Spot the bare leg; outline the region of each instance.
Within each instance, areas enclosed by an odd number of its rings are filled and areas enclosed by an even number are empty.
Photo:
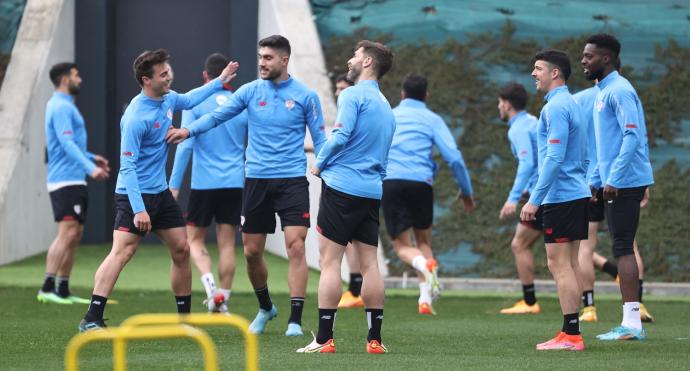
[[[511,248],[515,258],[517,272],[522,285],[530,285],[534,283],[534,261],[532,247],[535,242],[540,236],[541,232],[526,226],[521,223],[518,223],[516,229],[515,235],[511,243]]]
[[[72,251],[78,244],[81,238],[80,227],[78,221],[60,221],[58,224],[58,232],[49,249],[46,258],[46,273],[64,275],[65,271],[68,276],[71,269],[71,262],[73,262],[74,251]]]
[[[319,262],[321,270],[318,291],[318,305],[320,309],[336,309],[339,301],[342,295],[342,290],[340,276],[341,263],[346,247],[335,242],[319,234],[319,244],[320,258]]]
[[[66,250],[58,270],[57,273],[58,276],[69,277],[74,264],[74,261],[77,249],[83,236],[84,226],[83,224],[78,224],[76,234],[74,231],[70,231],[67,235],[72,237],[71,242],[68,249]]]
[[[182,227],[158,230],[154,231],[162,241],[168,248],[172,261],[170,275],[171,273],[171,287],[175,296],[184,296],[191,295],[191,278],[190,249],[187,240],[186,229]]]
[[[247,264],[247,271],[249,279],[254,289],[259,289],[267,286],[267,281],[268,273],[265,261],[263,257],[264,247],[265,249],[266,235],[264,234],[253,234],[243,233],[244,254]]]
[[[93,293],[95,295],[106,297],[110,296],[113,288],[123,268],[130,260],[135,253],[139,244],[141,237],[135,234],[115,230],[113,233],[113,243],[111,251],[98,268],[95,274],[95,281]]]
[[[579,270],[578,257],[579,240],[574,242],[560,243],[546,243],[547,261],[548,267],[556,281],[561,309],[563,314],[570,314],[578,312],[581,292],[582,292],[577,277],[577,271]]]
[[[199,227],[187,225],[186,228],[188,242],[190,249],[190,256],[192,261],[199,272],[202,276],[212,271],[212,261],[210,255],[207,250],[205,244],[205,239],[207,228],[205,227]]]
[[[216,229],[219,253],[219,259],[218,263],[220,286],[223,289],[231,289],[232,287],[235,270],[235,226],[228,224],[217,224]]]
[[[383,309],[384,305],[384,284],[378,268],[377,251],[377,246],[365,244],[359,241],[353,241],[353,246],[358,250],[363,277],[362,294],[363,299],[368,309]]]
[[[307,228],[299,226],[289,226],[284,228],[285,241],[289,263],[288,280],[288,284],[291,296],[304,298],[306,294],[307,281],[308,277],[308,268],[305,255],[305,241],[307,233]],[[337,274],[339,278],[340,273]],[[342,254],[340,259],[342,260]]]
[[[588,291],[593,290],[595,279],[595,273],[593,259],[594,254],[598,241],[597,234],[599,223],[597,222],[590,222],[589,224],[588,239],[581,241],[579,251],[579,266],[582,273],[580,277],[583,291]]]
[[[351,244],[348,244],[348,245],[345,251],[345,254],[347,261],[350,273],[360,273],[359,259],[357,251]]]

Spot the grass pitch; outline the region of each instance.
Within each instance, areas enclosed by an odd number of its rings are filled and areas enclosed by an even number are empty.
[[[688,300],[666,300],[650,297],[646,303],[658,321],[646,326],[650,338],[643,342],[599,342],[594,337],[620,322],[620,303],[612,297],[596,298],[600,322],[581,324],[587,348],[582,353],[559,352],[536,352],[534,345],[551,337],[560,326],[562,319],[557,301],[553,295],[541,295],[542,315],[508,316],[498,314],[499,309],[512,303],[516,297],[483,296],[475,294],[449,293],[435,306],[439,314],[433,317],[417,316],[415,291],[387,291],[383,338],[390,351],[388,355],[376,356],[365,354],[366,322],[363,311],[358,309],[338,310],[335,341],[338,353],[332,355],[296,354],[295,350],[311,341],[310,334],[300,338],[286,338],[283,334],[289,314],[289,298],[285,281],[286,262],[273,257],[269,261],[270,278],[269,285],[280,315],[268,324],[266,333],[259,337],[261,368],[267,370],[371,370],[548,369],[690,369],[690,304]],[[65,347],[86,309],[86,305],[63,306],[37,303],[35,297],[43,275],[43,256],[38,256],[0,269],[0,370],[57,370],[62,368]],[[131,315],[147,312],[172,312],[176,308],[168,286],[168,258],[164,248],[146,247],[141,249],[123,273],[112,296],[121,302],[117,305],[107,305],[106,314],[110,326],[116,325]],[[128,365],[131,370],[202,369],[202,357],[195,345],[186,340],[134,342],[128,346]],[[209,332],[216,342],[222,369],[242,369],[244,364],[243,342],[240,333],[226,328],[209,328]],[[105,246],[82,248],[72,279],[73,292],[88,297],[94,269],[108,250]],[[230,310],[249,319],[253,318],[258,306],[247,281],[243,261],[238,250],[238,266]],[[83,370],[111,369],[112,365],[110,344],[93,344],[84,348],[79,359]],[[315,289],[318,275],[314,272],[310,277],[309,295],[306,301],[303,324],[304,331],[316,330],[317,318]],[[195,273],[193,311],[203,312],[201,288]]]

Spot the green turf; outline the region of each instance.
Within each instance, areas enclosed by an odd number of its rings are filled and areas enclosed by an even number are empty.
[[[447,294],[436,306],[440,315],[420,318],[416,313],[416,300],[411,291],[391,290],[387,294],[383,336],[391,354],[376,357],[363,352],[366,323],[362,310],[339,310],[336,324],[336,342],[338,353],[334,355],[304,355],[293,352],[310,341],[312,337],[290,338],[283,336],[289,311],[289,301],[285,285],[286,263],[278,259],[270,259],[274,300],[279,309],[279,317],[268,325],[266,333],[260,336],[261,368],[268,370],[409,370],[522,369],[527,370],[584,369],[687,369],[690,364],[690,312],[686,301],[668,301],[657,298],[649,305],[658,322],[646,326],[650,338],[643,342],[598,342],[594,336],[616,325],[620,319],[620,303],[615,300],[598,300],[600,323],[581,325],[588,350],[582,353],[550,352],[535,352],[534,345],[551,337],[560,326],[562,319],[557,301],[550,295],[541,297],[542,314],[535,316],[504,316],[497,314],[499,309],[512,303],[514,297],[485,297],[460,293]],[[85,305],[62,306],[36,303],[35,295],[42,273],[42,256],[0,268],[0,309],[3,316],[0,322],[0,370],[56,370],[62,368],[65,347],[86,309]],[[116,294],[121,304],[107,306],[106,316],[111,327],[136,313],[174,311],[175,305],[167,287],[167,260],[162,258],[160,248],[147,248],[141,250],[121,277]],[[158,370],[201,369],[201,357],[195,345],[183,340],[131,343],[129,350],[130,370]],[[217,343],[222,369],[242,369],[244,357],[240,333],[222,328],[213,328],[208,330]],[[237,293],[231,299],[230,311],[251,319],[256,312],[256,299],[247,290],[244,268],[239,267],[236,275]],[[75,274],[75,284],[83,290],[90,286],[91,275],[106,249],[82,249]],[[111,346],[104,344],[88,345],[81,355],[82,370],[111,369]],[[317,327],[316,296],[308,295],[303,324],[307,333]],[[193,310],[202,311],[199,294],[195,296]],[[318,280],[311,279],[312,289]]]

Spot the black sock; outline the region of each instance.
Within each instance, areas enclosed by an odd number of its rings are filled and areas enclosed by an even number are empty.
[[[295,323],[301,325],[302,314],[304,302],[305,298],[301,297],[291,297],[291,310],[290,317],[287,323]]]
[[[568,335],[580,335],[579,322],[579,316],[578,312],[574,312],[576,313],[566,314],[563,316],[564,318],[562,330],[564,332]]]
[[[607,260],[604,264],[602,268],[602,270],[614,278],[618,277],[618,269],[616,264],[614,264]]]
[[[367,339],[368,342],[372,340],[376,340],[381,344],[381,330],[383,319],[383,309],[365,309],[368,324],[369,328]]]
[[[643,301],[643,281],[641,278],[639,281],[639,302],[642,303]]]
[[[270,311],[271,310],[273,305],[269,294],[267,286],[264,287],[259,289],[255,289],[255,294],[259,302],[259,304],[260,308],[266,311]]]
[[[363,278],[361,273],[350,273],[349,291],[353,294],[353,296],[357,297],[361,295],[361,290]]]
[[[583,306],[585,307],[590,306],[594,306],[594,297],[593,290],[583,291],[582,298]]]
[[[46,292],[54,292],[55,290],[55,275],[46,273],[45,278],[41,291]]]
[[[522,286],[523,290],[523,297],[525,302],[529,305],[533,305],[537,302],[536,298],[535,289],[534,283],[529,285],[524,285]]]
[[[87,313],[84,318],[88,322],[103,321],[103,315],[104,311],[107,301],[106,297],[96,295],[92,295],[91,302],[88,309]]]
[[[72,295],[69,289],[69,277],[65,276],[61,276],[56,278],[58,278],[58,285],[57,294],[61,297],[66,298]]]
[[[316,342],[320,344],[324,344],[329,340],[333,338],[334,325],[336,316],[337,309],[325,309],[319,308],[319,325],[318,332],[316,338]]]
[[[191,295],[187,295],[185,296],[175,296],[175,297],[177,308],[178,313],[183,314],[190,313],[191,311]]]

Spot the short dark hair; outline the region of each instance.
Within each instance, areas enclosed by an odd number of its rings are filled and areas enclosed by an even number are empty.
[[[516,111],[520,111],[526,108],[528,100],[528,95],[523,85],[515,82],[511,82],[501,87],[498,91],[498,97],[509,102]]]
[[[619,41],[613,36],[609,34],[602,33],[600,34],[596,34],[591,36],[587,39],[586,43],[595,45],[600,48],[606,49],[613,53],[614,59],[618,57],[621,49],[621,45]]]
[[[147,50],[142,53],[134,60],[133,67],[135,78],[140,85],[143,85],[143,77],[153,78],[153,66],[158,64],[165,63],[170,59],[170,54],[164,49],[158,49],[153,51]]]
[[[389,48],[380,43],[367,40],[362,40],[356,44],[355,50],[362,48],[365,54],[373,59],[373,67],[377,74],[377,78],[381,78],[389,71],[392,66],[393,60],[393,54]]]
[[[567,81],[571,73],[571,67],[570,60],[568,56],[565,52],[558,50],[552,49],[548,49],[539,52],[535,55],[534,60],[537,61],[542,60],[547,62],[555,66],[560,71],[564,81]]]
[[[222,73],[223,69],[227,66],[228,62],[227,58],[223,54],[217,53],[213,53],[206,58],[204,66],[204,69],[207,73],[209,79],[213,79],[217,77]]]
[[[354,81],[353,83],[350,79],[349,80],[346,73],[345,73],[338,75],[335,80],[336,83],[343,81],[347,83],[348,85],[352,86],[354,85]]]
[[[620,71],[622,67],[621,61],[619,57],[617,57],[614,61],[613,65],[616,71]]]
[[[414,74],[408,74],[404,79],[402,85],[402,89],[404,92],[406,97],[414,99],[421,101],[425,100],[427,93],[428,82],[426,78],[422,76]]]
[[[51,81],[55,87],[58,87],[63,76],[69,76],[72,69],[77,69],[77,64],[72,62],[62,62],[56,64],[52,66],[49,72],[49,76]]]
[[[258,44],[261,47],[267,47],[281,51],[289,55],[291,54],[291,47],[288,39],[280,35],[273,35],[260,40]]]

